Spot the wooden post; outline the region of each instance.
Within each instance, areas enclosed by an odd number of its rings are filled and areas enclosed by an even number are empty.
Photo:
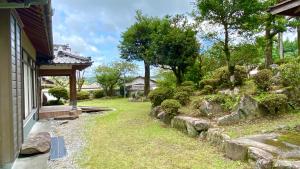
[[[69,75],[70,84],[69,82],[70,86],[70,105],[74,107],[72,108],[75,109],[77,108],[76,91],[76,69],[72,68],[72,71],[70,77]]]

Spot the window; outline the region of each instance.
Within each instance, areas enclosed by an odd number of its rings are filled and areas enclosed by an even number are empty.
[[[37,107],[37,103],[36,80],[36,74],[35,63],[31,58],[26,51],[23,51],[23,60],[22,58],[23,66],[23,85],[24,103],[24,109],[25,107],[24,115],[25,119],[32,111],[32,110],[36,108]]]

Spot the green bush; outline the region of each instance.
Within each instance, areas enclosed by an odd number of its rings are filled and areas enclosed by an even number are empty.
[[[194,87],[195,86],[194,82],[190,81],[185,81],[180,85],[183,86],[190,86]]]
[[[267,69],[262,69],[264,70],[260,70],[254,77],[254,80],[259,89],[266,91],[268,90],[271,84],[272,72],[271,70]]]
[[[162,109],[167,113],[175,116],[176,115],[178,114],[178,110],[181,106],[181,103],[180,105],[179,101],[172,99],[166,99],[168,100],[164,100],[161,105]]]
[[[235,68],[234,75],[235,79],[234,86],[237,86],[242,85],[247,77],[247,73],[248,74],[245,67],[244,66],[240,66],[238,64]]]
[[[216,94],[214,95],[208,95],[204,97],[204,99],[210,101],[208,102],[212,102],[220,104],[223,110],[228,111],[232,110],[235,106],[237,103],[238,105],[239,97],[227,95],[221,94]]]
[[[46,106],[59,105],[64,105],[64,102],[61,100],[51,100],[47,102],[46,105]]]
[[[164,100],[172,98],[174,94],[173,90],[169,88],[156,88],[156,89],[150,92],[148,96],[151,102],[153,107],[159,106]]]
[[[300,63],[292,63],[294,62],[290,63],[284,64],[280,66],[281,77],[282,79],[283,85],[287,87],[290,86],[296,87],[299,88],[300,86]]]
[[[208,79],[204,79],[200,81],[200,87],[202,87],[202,88],[207,85],[212,86],[214,88],[216,88],[219,84],[219,79],[214,79],[210,78]]]
[[[205,85],[201,92],[201,94],[212,94],[214,91],[213,87],[209,85]]]
[[[57,98],[58,102],[61,98],[66,100],[69,99],[68,91],[64,88],[62,87],[55,87],[48,90],[49,95],[50,94],[56,98]]]
[[[85,100],[90,98],[90,96],[89,92],[85,91],[80,91],[79,93],[78,91],[76,96],[77,100]]]
[[[175,91],[176,92],[182,92],[182,91],[186,92],[190,95],[192,95],[195,90],[194,86],[180,86],[176,88]]]
[[[174,96],[174,100],[175,99],[179,101],[181,105],[185,105],[189,103],[190,99],[189,97],[190,97],[189,93],[185,91],[180,91],[182,92],[176,92]]]
[[[288,99],[286,95],[282,94],[263,94],[258,97],[258,101],[259,105],[262,110],[262,113],[265,115],[276,115],[287,110],[288,103]]]
[[[103,90],[95,90],[97,91],[93,91],[93,98],[103,98],[105,95]]]

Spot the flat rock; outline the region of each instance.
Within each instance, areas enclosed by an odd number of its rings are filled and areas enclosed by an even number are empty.
[[[300,161],[292,161],[282,160],[279,160],[275,161],[273,168],[274,169],[300,169]]]
[[[198,131],[205,131],[209,129],[211,125],[209,121],[207,120],[202,119],[198,118],[191,117],[187,116],[176,116],[175,115],[174,120],[183,121],[190,124],[191,125]]]
[[[203,100],[200,104],[199,108],[198,109],[200,115],[203,116],[207,117],[211,117],[215,114],[217,114],[221,112],[223,112],[223,110],[220,104],[210,101],[206,100]]]
[[[158,114],[162,112],[163,111],[161,107],[162,106],[157,106],[153,108],[152,108],[150,112],[150,116],[153,117],[157,118]]]
[[[49,133],[47,132],[40,132],[42,133],[37,133],[39,134],[28,136],[30,137],[26,140],[22,146],[20,153],[20,155],[33,155],[43,153],[45,153],[49,151],[51,146],[51,137]]]
[[[206,140],[212,144],[218,146],[223,150],[224,150],[225,146],[225,142],[228,140],[230,140],[230,137],[222,132],[224,132],[224,130],[223,129],[217,128],[212,128],[208,129],[208,130],[206,134]]]
[[[272,168],[273,156],[272,154],[265,151],[261,149],[254,147],[249,147],[248,150],[248,157],[250,161],[254,161],[255,165],[254,164],[255,168],[262,169],[270,169]]]

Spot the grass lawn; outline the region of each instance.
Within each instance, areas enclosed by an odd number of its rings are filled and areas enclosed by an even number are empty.
[[[117,109],[102,116],[91,116],[85,125],[85,137],[87,141],[86,147],[78,156],[78,163],[81,168],[88,169],[142,169],[146,168],[153,169],[214,169],[249,168],[248,164],[229,160],[223,157],[223,154],[219,152],[216,148],[207,143],[198,141],[194,138],[190,138],[177,130],[167,127],[160,122],[149,117],[148,114],[150,110],[150,103],[136,103],[128,102],[127,99],[115,99],[111,100],[95,100],[78,103],[82,106],[103,106]]]

